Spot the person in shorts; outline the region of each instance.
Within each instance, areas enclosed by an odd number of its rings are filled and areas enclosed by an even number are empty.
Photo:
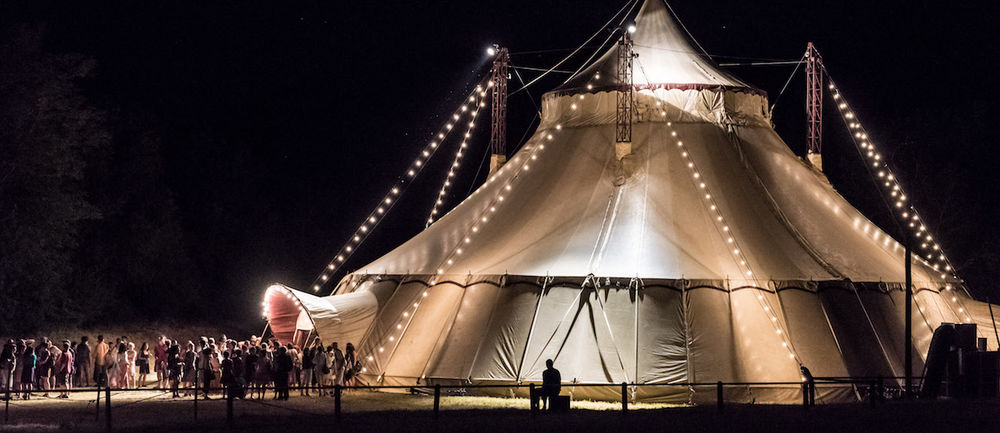
[[[88,336],[82,336],[80,342],[76,347],[76,352],[74,358],[74,362],[77,364],[74,366],[75,374],[75,383],[79,386],[90,386],[91,382],[91,377],[90,372],[92,371],[91,354],[91,349]]]
[[[54,370],[56,386],[63,391],[56,398],[69,399],[69,391],[72,387],[74,368],[74,355],[70,348],[70,343],[66,340],[63,344],[62,353],[56,361]]]
[[[169,347],[168,342],[165,336],[160,336],[158,343],[155,346],[153,350],[153,355],[154,369],[157,376],[157,388],[166,388],[168,385],[168,376],[169,378],[167,362],[168,356],[167,352]]]

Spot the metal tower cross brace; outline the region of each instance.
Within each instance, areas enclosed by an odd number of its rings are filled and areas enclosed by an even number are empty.
[[[492,153],[490,163],[490,175],[496,172],[506,161],[506,122],[508,87],[508,74],[509,52],[506,47],[497,47],[491,74],[492,96],[491,131],[490,149]]]
[[[807,46],[806,57],[806,108],[808,120],[807,136],[808,146],[807,158],[813,166],[822,171],[822,160],[821,156],[822,142],[822,122],[823,74],[823,66],[821,57],[813,44],[809,42]]]
[[[633,61],[634,57],[633,44],[628,31],[623,31],[618,48],[618,83],[616,119],[616,156],[620,159],[631,153],[632,129],[634,98],[633,75]]]

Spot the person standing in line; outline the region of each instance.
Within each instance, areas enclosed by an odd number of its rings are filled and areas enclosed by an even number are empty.
[[[56,385],[61,387],[63,390],[57,398],[69,399],[69,392],[72,388],[74,368],[74,354],[70,349],[70,345],[69,341],[64,341],[62,353],[57,361],[56,374]]]
[[[343,381],[345,369],[345,358],[343,352],[339,348],[337,342],[334,342],[332,347],[333,363],[333,377],[334,385],[338,385],[343,386]]]
[[[58,364],[63,352],[57,345],[47,338],[46,339],[46,348],[49,352],[49,361],[51,368],[49,372],[48,389],[53,390],[58,388],[57,380],[58,372]]]
[[[137,353],[134,342],[127,342],[127,349],[125,353],[125,368],[123,376],[124,388],[132,388],[136,387],[135,379],[135,375],[137,359]]]
[[[322,397],[327,395],[326,385],[330,372],[330,362],[322,343],[317,340],[314,352],[313,365],[314,363],[314,375],[316,382],[316,384],[319,388],[318,395]]]
[[[110,382],[112,387],[119,388],[125,388],[126,383],[125,379],[126,375],[127,362],[126,357],[127,347],[125,343],[119,342],[116,348],[112,348],[110,357],[111,363],[109,366],[109,374],[111,377]]]
[[[167,351],[169,348],[166,337],[161,335],[153,351],[153,367],[155,371],[157,379],[156,388],[163,389],[168,387],[167,356]]]
[[[107,364],[110,347],[104,340],[104,335],[97,335],[97,343],[93,351],[94,355],[93,363],[94,367],[93,376],[95,383],[98,387],[103,387],[108,386]]]
[[[91,355],[91,350],[88,336],[82,336],[80,342],[76,347],[76,352],[74,358],[76,364],[75,369],[75,383],[79,386],[89,387],[91,384],[91,378],[90,374],[92,370]]]
[[[11,390],[12,378],[17,362],[15,355],[16,348],[13,340],[11,340],[4,345],[2,353],[0,356],[0,384],[2,384],[2,388],[0,390],[3,394],[0,398],[7,399],[8,397],[7,393]]]
[[[234,393],[234,397],[243,398],[245,394],[244,357],[242,349],[236,348],[231,353],[230,359],[232,362],[232,372],[233,378],[232,387],[230,391]]]
[[[262,343],[258,352],[259,354],[257,365],[257,369],[254,380],[258,395],[258,399],[264,399],[266,392],[266,388],[272,383],[274,364],[273,352],[269,351],[270,346],[266,343]],[[276,390],[273,398],[277,398]]]
[[[176,398],[180,397],[178,389],[181,381],[183,368],[184,366],[180,354],[179,347],[175,340],[167,350],[167,354],[166,373],[169,386],[172,391],[172,397]]]
[[[289,386],[296,385],[301,386],[299,379],[301,375],[302,364],[301,353],[292,343],[288,343],[285,347],[287,353],[291,359],[292,363],[292,368],[289,374]]]
[[[274,358],[274,374],[275,398],[279,400],[288,400],[289,396],[289,374],[292,370],[293,364],[291,357],[287,352],[287,348],[279,346]]]
[[[198,357],[195,349],[195,345],[192,341],[188,341],[183,357],[184,369],[183,377],[182,378],[185,388],[195,388],[198,386],[197,379],[197,365]],[[184,396],[188,396],[192,395],[190,391],[185,391]]]
[[[210,385],[214,388],[221,388],[221,368],[222,354],[217,343],[211,343],[210,346],[211,351],[210,362],[213,374],[213,378]]]
[[[43,338],[43,341],[36,347],[35,354],[37,362],[35,382],[38,389],[43,392],[42,397],[48,398],[49,383],[52,367],[51,353],[48,349],[48,343],[47,339]]]
[[[356,381],[356,376],[359,372],[355,349],[354,345],[350,342],[348,342],[345,347],[344,358],[345,356],[345,367],[344,382],[345,386],[353,386]]]
[[[14,352],[15,364],[13,370],[12,389],[15,394],[21,389],[21,382],[23,366],[22,359],[26,346],[24,339],[18,339],[15,343],[15,348]]]
[[[249,345],[247,354],[244,359],[243,366],[243,380],[244,386],[250,389],[250,397],[252,400],[253,394],[254,378],[256,373],[257,365],[259,361],[258,348]]]
[[[26,344],[23,353],[21,360],[21,390],[23,393],[23,399],[26,400],[30,399],[32,389],[32,385],[35,378],[35,371],[37,364],[37,358],[32,347]]]
[[[309,387],[313,386],[312,378],[314,373],[313,370],[314,365],[313,358],[314,354],[313,349],[306,347],[301,354],[301,370],[299,383],[300,385],[300,396],[310,396],[310,391]]]
[[[201,355],[198,359],[198,369],[197,373],[202,382],[198,385],[202,385],[204,397],[208,401],[212,381],[214,378],[214,370],[212,364],[212,360],[213,356],[211,347],[204,347],[201,352]]]
[[[227,350],[222,353],[223,358],[220,364],[220,380],[223,390],[223,398],[228,398],[231,394],[232,390],[231,389],[235,379],[233,373],[233,361],[230,357],[230,352]]]
[[[137,354],[136,359],[138,370],[138,380],[136,386],[140,388],[146,387],[147,377],[150,372],[150,360],[151,356],[148,344],[149,343],[143,342]]]

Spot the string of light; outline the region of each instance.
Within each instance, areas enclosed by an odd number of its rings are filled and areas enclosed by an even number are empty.
[[[514,189],[513,184],[525,171],[529,171],[533,162],[537,160],[541,151],[545,149],[544,141],[550,141],[554,139],[554,134],[563,128],[560,124],[554,128],[544,131],[540,134],[541,142],[534,143],[533,149],[529,153],[522,156],[516,156],[485,182],[473,195],[480,193],[486,187],[495,183],[507,170],[515,170],[484,208],[474,218],[470,223],[469,227],[438,265],[435,276],[428,281],[428,287],[401,313],[396,322],[390,329],[388,333],[377,338],[380,343],[373,350],[378,353],[385,353],[388,344],[393,344],[388,357],[392,356],[409,327],[422,302],[429,296],[429,288],[438,283],[438,276],[445,274],[448,268],[452,266],[457,258],[465,253],[470,248],[475,237],[481,232],[483,227],[491,221],[491,217],[508,197]],[[367,355],[367,361],[374,361],[374,353]],[[379,376],[380,382],[383,377],[384,371]],[[523,164],[520,158],[524,158]],[[526,146],[533,144],[529,142]]]
[[[955,280],[961,281],[942,247],[936,241],[900,183],[899,179],[889,167],[876,145],[872,142],[867,130],[832,78],[830,78],[828,88],[842,118],[850,133],[851,138],[860,152],[868,161],[867,169],[883,187],[901,224],[911,231],[913,238],[918,244],[919,249],[916,255],[918,260],[935,271],[942,282],[956,312],[956,315],[967,322],[972,322],[968,311],[954,292],[952,284],[948,281],[949,277]],[[829,73],[824,67],[824,72],[830,77]]]
[[[444,205],[448,190],[453,183],[453,179],[460,168],[463,157],[467,151],[468,141],[471,137],[479,111],[487,103],[481,98],[485,98],[488,90],[493,87],[493,81],[487,82],[487,89],[477,86],[478,96],[473,96],[469,98],[468,102],[476,108],[469,115],[471,119],[467,124],[467,128],[463,136],[459,147],[452,162],[449,167],[447,174],[440,189],[437,197],[428,216],[425,227],[431,225],[438,217],[440,207]],[[460,119],[457,114],[452,116],[456,122]],[[469,110],[464,104],[461,111]]]
[[[447,139],[455,126],[455,122],[461,121],[463,116],[479,109],[478,105],[474,110],[470,110],[469,104],[477,100],[476,95],[483,92],[483,87],[488,80],[487,76],[462,100],[463,102],[457,110],[451,114],[446,123],[442,125],[413,161],[407,168],[405,174],[398,178],[351,236],[340,248],[335,256],[328,263],[324,271],[315,278],[312,284],[313,291],[318,292],[323,286],[329,282],[334,274],[351,256],[364,241],[370,233],[385,217],[415,178],[421,173],[426,164],[437,152],[443,141]]]
[[[766,287],[751,268],[750,262],[733,229],[723,214],[717,201],[705,179],[683,141],[679,136],[671,121],[667,121],[666,125],[670,135],[670,140],[675,140],[676,147],[688,168],[693,182],[698,190],[715,226],[718,233],[724,238],[731,257],[745,279],[751,281],[754,285],[762,290]],[[801,365],[802,363],[795,351],[788,332],[784,330],[775,310],[768,299],[758,293],[755,298],[773,327],[777,336],[781,341],[781,346],[788,351],[788,357]],[[661,101],[654,97],[656,109],[659,113],[661,118],[666,118],[667,114]],[[595,80],[600,78],[599,74],[595,74]],[[640,70],[644,69],[640,61]],[[588,83],[588,90],[592,86]]]
[[[666,126],[669,130],[670,140],[675,140],[676,147],[684,161],[693,182],[701,195],[702,201],[718,231],[725,241],[731,257],[739,268],[743,277],[761,289],[765,287],[751,268],[750,262],[739,242],[734,230],[724,216],[716,199],[683,140],[681,140],[671,121],[667,121]],[[787,350],[789,358],[801,364],[800,360],[794,350],[789,335],[783,328],[779,320],[775,309],[763,295],[758,293],[756,299],[769,320],[781,342],[781,346]],[[660,113],[662,117],[666,117],[666,112],[661,109]],[[657,106],[661,105],[658,101]]]
[[[270,313],[269,307],[271,304],[268,299],[284,295],[287,299],[291,300],[298,309],[300,314],[304,309],[298,300],[289,289],[279,285],[272,285],[267,288],[262,305],[263,309],[262,314],[264,318],[268,318]]]

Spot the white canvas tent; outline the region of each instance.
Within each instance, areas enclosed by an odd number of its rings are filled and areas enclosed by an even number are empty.
[[[332,296],[320,298],[287,288],[276,288],[269,319],[278,338],[290,338],[295,329],[317,333],[324,343],[354,341],[366,368],[363,379],[374,384],[511,383],[540,380],[545,359],[554,359],[565,381],[578,383],[791,382],[800,380],[799,365],[806,365],[816,377],[903,376],[903,247],[841,197],[823,175],[795,156],[770,125],[767,95],[714,66],[708,57],[694,48],[662,0],[646,0],[634,22],[636,110],[631,154],[619,161],[615,153],[617,51],[614,47],[574,78],[544,96],[541,122],[534,134],[500,171],[448,214],[401,246],[342,279]],[[943,280],[919,260],[913,264],[915,371],[919,376],[933,330],[944,321],[990,324],[984,305],[967,296],[958,281]],[[801,398],[794,384],[727,389],[730,400],[789,403]],[[634,399],[691,402],[714,399],[714,389],[695,387],[636,388]],[[570,389],[576,398],[617,398],[617,387]],[[822,402],[856,399],[852,388],[819,388]]]

